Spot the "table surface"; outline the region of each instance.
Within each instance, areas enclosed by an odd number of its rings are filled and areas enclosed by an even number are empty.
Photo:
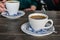
[[[60,40],[60,11],[47,11],[47,13],[46,13],[49,17],[50,20],[51,18],[54,22],[55,31],[58,33],[53,33],[47,36],[40,37],[36,37],[26,34],[25,33],[21,31],[21,25],[27,22],[28,22],[28,15],[32,13],[35,13],[33,12],[26,12],[25,15],[18,19],[13,20],[9,19],[6,18],[0,15],[0,40]],[[41,12],[37,10],[37,11],[34,12]]]

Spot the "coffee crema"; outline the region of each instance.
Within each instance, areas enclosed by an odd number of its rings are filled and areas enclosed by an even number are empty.
[[[10,2],[7,3],[17,3],[19,2],[15,2],[12,1]]]
[[[45,19],[47,17],[39,15],[33,15],[35,16],[31,16],[30,18],[35,19]]]

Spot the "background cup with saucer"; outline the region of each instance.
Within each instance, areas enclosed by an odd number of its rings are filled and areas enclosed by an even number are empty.
[[[18,1],[6,1],[6,3],[5,4],[7,9],[6,10],[6,11],[1,13],[1,15],[9,19],[16,19],[24,15],[26,13],[22,11],[18,11],[19,9],[20,2]]]

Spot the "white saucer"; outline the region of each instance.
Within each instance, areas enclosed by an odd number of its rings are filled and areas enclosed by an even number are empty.
[[[28,22],[23,24],[24,24],[21,26],[21,29],[25,33],[33,36],[46,36],[46,35],[49,35],[52,34],[55,31],[55,29],[53,25],[50,29],[46,29],[47,30],[43,29],[43,31],[41,31],[39,33],[35,33],[35,32],[30,31],[30,29],[28,27],[29,27],[29,23]],[[46,25],[49,25],[49,23],[46,24]],[[27,28],[28,28],[28,29]],[[29,29],[29,30],[28,29]]]
[[[26,13],[23,11],[18,11],[18,13],[14,15],[9,15],[7,11],[3,12],[2,11],[1,15],[9,19],[16,19],[24,15]]]

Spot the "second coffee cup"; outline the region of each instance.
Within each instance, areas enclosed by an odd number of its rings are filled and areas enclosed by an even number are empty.
[[[19,5],[20,5],[19,1],[6,1],[6,4],[5,2],[7,10],[10,16],[11,15],[17,14],[17,13],[19,9]]]

